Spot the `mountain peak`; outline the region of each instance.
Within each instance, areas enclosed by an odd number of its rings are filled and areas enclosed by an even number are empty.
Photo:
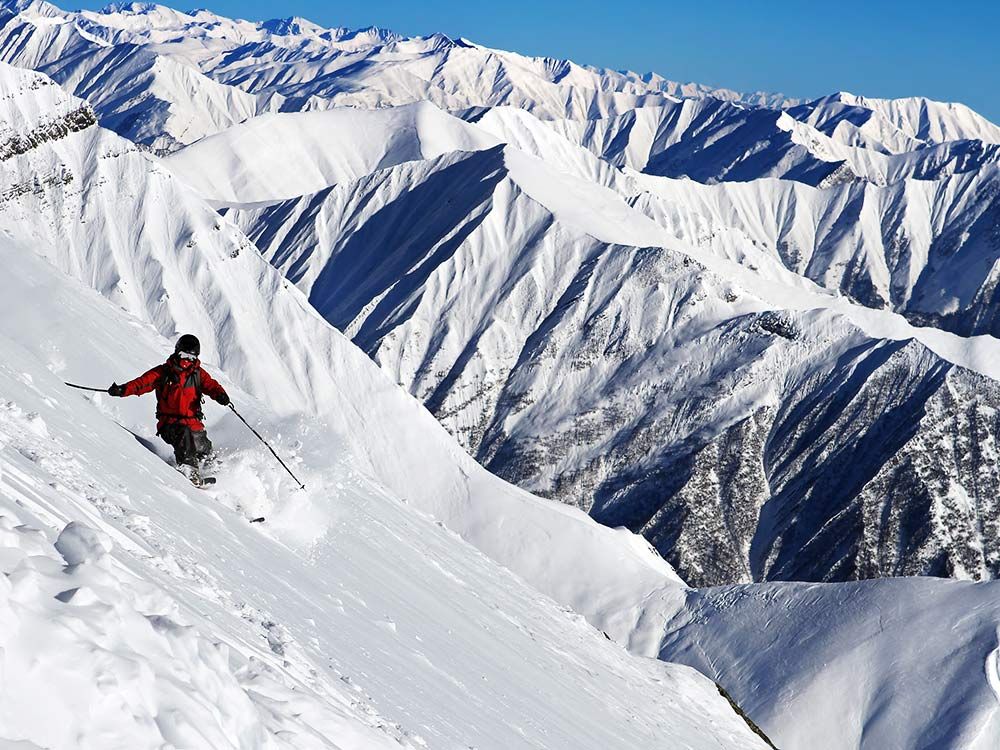
[[[142,2],[121,2],[119,3],[110,3],[104,6],[98,13],[109,15],[117,13],[123,13],[139,15],[144,15],[160,11],[168,11],[173,14],[178,12],[156,3]]]
[[[22,14],[46,17],[60,17],[66,14],[56,6],[44,0],[0,0],[0,9],[12,14]]]
[[[260,23],[261,28],[273,34],[281,36],[290,35],[311,35],[321,33],[328,30],[321,26],[301,17],[294,16],[278,19],[273,19]]]
[[[452,48],[458,46],[454,40],[446,34],[439,32],[435,32],[425,37],[432,44],[435,49],[446,48]]]

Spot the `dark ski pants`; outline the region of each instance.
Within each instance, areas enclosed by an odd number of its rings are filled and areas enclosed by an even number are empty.
[[[167,424],[162,427],[158,433],[165,442],[173,447],[176,464],[179,466],[184,464],[197,467],[201,461],[209,457],[212,451],[212,445],[205,431],[193,431],[187,426],[176,424]]]

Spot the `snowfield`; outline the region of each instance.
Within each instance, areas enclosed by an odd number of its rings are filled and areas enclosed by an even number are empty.
[[[683,612],[669,624],[660,657],[689,664],[727,685],[735,698],[770,731],[780,747],[955,748],[974,750],[996,747],[998,731],[997,653],[1000,646],[998,584],[911,578],[836,584],[766,584],[750,587],[725,587],[692,592]],[[832,690],[851,695],[848,703],[833,698]],[[778,634],[795,631],[794,639],[786,640]],[[942,615],[954,619],[940,630]],[[782,690],[760,690],[779,682]],[[809,720],[780,718],[807,715]]]
[[[195,190],[216,206],[253,203],[268,204],[287,200],[408,161],[433,158],[455,150],[475,151],[494,146],[500,141],[424,102],[396,108],[372,111],[344,109],[296,114],[269,114],[258,117],[222,134],[206,138],[170,159],[171,168],[184,176]]]
[[[357,441],[322,428],[322,416],[281,419],[223,377],[235,400],[292,461],[308,490],[300,493],[242,425],[220,408],[209,406],[211,436],[221,448],[218,491],[196,490],[164,460],[165,448],[152,434],[150,400],[114,400],[67,389],[62,377],[91,381],[136,373],[162,358],[170,345],[152,329],[27,252],[2,243],[3,265],[18,272],[4,275],[0,418],[0,643],[0,739],[16,747],[353,748],[765,747],[710,682],[690,669],[634,657],[571,611],[534,590],[368,474],[354,452]],[[507,518],[512,534],[494,537],[514,555],[533,556],[516,530],[524,516]],[[602,548],[627,566],[631,546],[623,539]],[[570,556],[581,549],[568,540],[554,545]],[[269,517],[265,526],[248,524],[259,513]],[[553,528],[550,544],[573,522]],[[547,515],[567,518],[557,505]],[[675,578],[662,584],[680,592]],[[498,519],[483,508],[484,522]]]
[[[39,0],[2,0],[0,13],[0,523],[0,747],[27,748],[498,748],[908,748],[982,750],[1000,745],[1000,470],[1000,348],[995,288],[1000,275],[1000,129],[963,105],[838,94],[812,101],[723,90],[489,49],[466,39],[320,27],[302,18],[255,22],[143,4],[69,13]],[[299,488],[231,412],[208,403],[208,429],[219,452],[212,489],[192,488],[153,432],[152,397],[122,400],[66,388],[63,380],[103,387],[160,363],[182,331],[200,335],[205,364],[306,485]]]

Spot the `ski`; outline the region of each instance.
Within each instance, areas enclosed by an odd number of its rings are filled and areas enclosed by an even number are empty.
[[[256,517],[258,518],[249,519],[250,524],[251,523],[262,523],[266,521],[265,517]]]
[[[210,477],[190,476],[187,472],[181,471],[182,475],[189,479],[192,485],[198,488],[203,489],[215,485],[217,480],[216,477]]]

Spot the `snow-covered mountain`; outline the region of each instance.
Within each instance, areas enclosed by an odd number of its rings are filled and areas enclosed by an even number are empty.
[[[75,13],[20,0],[2,5],[0,57],[23,68],[0,67],[0,351],[0,672],[0,742],[20,747],[359,747],[765,747],[718,691],[715,679],[779,747],[992,749],[999,742],[996,583],[895,580],[840,584],[746,583],[930,574],[985,580],[1000,572],[996,458],[999,357],[995,328],[997,127],[960,105],[836,95],[808,102],[719,90],[493,50],[439,35],[411,40],[382,29],[325,29],[300,18],[256,23],[144,4]],[[198,331],[208,365],[307,485],[299,491],[239,423],[220,408],[208,425],[223,454],[218,491],[193,490],[166,463],[145,402],[64,392],[62,379],[102,384],[136,374],[163,356],[179,331]],[[694,584],[742,584],[691,590],[642,538],[639,531]]]
[[[669,81],[660,77],[584,67],[566,60],[527,57],[439,35],[407,39],[384,29],[325,29],[297,18],[256,23],[225,18],[204,10],[184,13],[153,4],[121,4],[98,12],[65,12],[42,0],[4,0],[0,7],[0,60],[41,71],[92,103],[103,124],[130,139],[161,152],[173,150],[261,112],[324,109],[335,106],[380,107],[429,101],[450,112],[500,104],[522,107],[546,118],[614,116],[640,106],[661,105],[681,98],[710,96],[756,104],[781,105],[797,103],[779,96],[760,93],[750,95]]]
[[[979,139],[919,140],[887,120],[879,113],[856,106],[849,114],[829,98],[781,110],[753,107],[709,97],[640,108],[613,117],[578,119],[551,119],[547,123],[563,136],[583,146],[610,163],[649,174],[677,178],[689,178],[703,183],[748,182],[767,177],[801,182],[821,188],[859,180],[882,186],[910,179],[929,180],[972,171],[1000,161],[1000,136],[996,127],[984,120],[982,128],[962,130],[962,118],[956,118],[955,131],[979,133]],[[947,105],[925,101],[926,106],[947,109]],[[950,131],[938,122],[937,130]]]
[[[498,137],[558,163],[560,169],[610,186],[681,241],[754,267],[773,260],[828,289],[838,291],[867,306],[899,312],[918,325],[932,325],[964,335],[995,334],[1000,330],[994,309],[998,251],[998,168],[992,155],[996,147],[976,141],[950,142],[904,155],[896,166],[921,162],[928,167],[949,150],[978,156],[971,161],[961,159],[947,168],[917,177],[908,166],[894,176],[884,170],[878,179],[834,181],[818,189],[798,180],[765,178],[707,186],[691,179],[666,179],[638,173],[628,164],[609,158],[626,170],[609,176],[579,156],[563,153],[568,145],[545,142],[539,136],[539,125],[552,127],[578,145],[579,138],[566,131],[567,121],[542,121],[506,108],[493,109],[477,123]],[[875,151],[864,151],[870,165],[887,156]],[[635,112],[636,120],[658,112],[649,109]],[[601,121],[591,121],[586,127],[597,127]]]
[[[626,748],[666,741],[701,747],[764,748],[708,680],[683,667],[629,657],[625,651],[382,487],[358,460],[357,445],[300,418],[285,421],[277,436],[278,416],[225,379],[236,400],[295,462],[309,489],[295,494],[245,430],[214,412],[210,430],[226,452],[219,493],[196,491],[156,454],[148,403],[110,403],[107,397],[86,398],[62,387],[62,377],[142,370],[170,345],[152,329],[27,252],[4,243],[3,310],[0,422],[0,602],[3,681],[0,687],[0,742],[18,747],[338,748],[453,747],[460,743],[498,749],[512,746]],[[249,526],[246,513],[267,512],[268,527]],[[45,299],[45,317],[32,305]]]
[[[4,268],[2,452],[3,606],[4,699],[0,711],[0,739],[51,747],[116,745],[134,747],[310,747],[453,746],[457,741],[502,749],[523,741],[545,747],[635,747],[668,738],[695,746],[764,746],[709,681],[682,667],[635,660],[584,620],[575,619],[496,564],[506,565],[624,642],[634,626],[633,612],[652,588],[667,600],[683,589],[672,571],[638,538],[599,525],[562,505],[533,498],[481,470],[417,404],[317,315],[236,229],[134,146],[80,116],[86,107],[37,74],[4,67],[0,79],[3,129],[20,146],[3,161],[0,216]],[[217,505],[167,466],[152,431],[149,403],[73,395],[61,379],[100,381],[140,372],[162,357],[177,329],[200,331],[208,360],[245,411],[274,438],[309,488],[299,493],[238,424],[215,413],[210,429],[226,450]],[[602,678],[581,694],[584,666],[596,667],[595,647],[607,655]],[[40,641],[46,641],[46,670],[27,666]],[[268,515],[263,534],[247,524],[245,515]],[[102,655],[109,638],[122,644]],[[459,539],[460,532],[493,560]]]
[[[411,160],[388,166],[378,151],[355,176],[341,170],[337,184],[294,200],[280,200],[289,187],[230,170],[251,131],[259,138],[264,128],[245,125],[170,157],[167,165],[207,184],[236,175],[209,198],[231,205],[241,191],[260,206],[227,211],[286,276],[308,293],[312,304],[428,406],[471,453],[492,471],[532,491],[581,507],[603,522],[643,531],[690,582],[709,584],[766,579],[834,579],[909,574],[994,577],[1000,561],[995,517],[991,422],[967,415],[996,409],[998,393],[993,381],[964,367],[995,376],[996,342],[981,338],[972,349],[959,338],[914,328],[890,313],[872,312],[809,284],[760,251],[769,281],[717,252],[682,246],[613,191],[587,180],[594,158],[582,149],[555,151],[544,137],[530,139],[494,118],[476,125],[535,153],[503,144],[468,150],[475,139],[457,123],[437,125],[437,148],[451,153],[421,159],[419,129],[399,127],[414,139]],[[299,166],[294,147],[323,119],[336,128],[345,115],[331,112],[284,116],[274,142],[253,146],[314,188],[306,163]],[[340,144],[354,154],[352,143],[340,138],[310,163],[339,163]],[[386,113],[350,113],[372,120],[357,131],[378,133]],[[400,124],[428,115],[426,106],[396,112]],[[979,459],[960,458],[965,442],[985,446]],[[951,465],[945,482],[917,467]],[[940,451],[943,434],[956,448],[953,460]],[[956,485],[972,504],[949,500]]]
[[[845,92],[839,92],[810,104],[812,123],[830,135],[856,129],[862,132],[885,134],[893,128],[904,137],[927,143],[936,143],[960,140],[978,140],[988,143],[1000,143],[1000,127],[985,118],[963,104],[937,102],[921,97],[883,99],[858,96]],[[885,137],[880,135],[879,140],[885,141]],[[910,150],[897,147],[897,150]],[[854,128],[844,127],[852,124]]]
[[[992,375],[990,342],[965,343],[909,327],[890,315],[872,316],[824,290],[964,334],[992,331],[993,256],[996,128],[965,108],[918,101],[883,103],[840,95],[776,110],[705,96],[631,108],[621,114],[562,112],[519,102],[534,112],[487,105],[506,100],[476,88],[489,79],[476,46],[444,45],[438,39],[417,57],[438,60],[426,82],[450,68],[438,58],[472,54],[470,83],[443,87],[463,100],[465,125],[427,102],[373,113],[364,110],[264,115],[186,148],[168,163],[204,197],[230,213],[327,319],[340,327],[431,409],[484,465],[527,488],[580,506],[606,522],[644,531],[696,583],[768,578],[842,578],[917,572],[991,577],[997,573],[992,511],[988,461],[957,482],[976,499],[972,510],[948,502],[948,487],[920,477],[902,485],[908,499],[918,486],[931,502],[908,501],[890,515],[875,509],[898,504],[883,495],[867,511],[861,499],[918,444],[928,399],[946,383],[933,374],[960,365]],[[378,67],[380,77],[419,65],[400,50],[417,42],[374,31],[339,50],[346,33],[303,25],[236,22],[145,7],[82,16],[106,43],[138,43],[259,96],[276,96],[369,106],[408,101],[364,77],[349,87],[356,100],[341,100],[340,58],[393,46],[393,62]],[[878,394],[866,409],[890,409],[882,383],[899,366],[916,386],[911,400],[890,410],[909,427],[874,453],[861,440],[868,433],[838,432],[826,461],[802,467],[813,433],[784,446],[762,437],[788,432],[782,421],[801,422],[799,401],[826,406],[812,391],[841,390],[851,395],[824,419],[847,419],[868,394],[855,391],[857,359],[831,357],[830,335],[845,352],[915,336],[942,360],[914,345],[888,356],[862,378]],[[708,283],[696,271],[638,291],[619,284],[638,270],[620,262],[619,247],[672,247],[717,273]],[[801,340],[760,329],[777,341],[773,365],[759,351],[725,354],[750,315],[785,321],[791,309],[834,308],[873,338],[861,345],[849,326],[824,317],[764,326],[805,332]],[[757,480],[723,476],[711,457],[726,434],[762,419],[760,440],[746,448]],[[607,374],[561,387],[562,404],[538,397],[567,372],[560,357],[549,371],[534,360],[542,332],[544,357],[561,350],[576,373],[599,351]],[[680,335],[674,313],[662,320],[645,312],[693,295],[694,328]],[[572,316],[564,295],[590,279],[614,287]],[[753,373],[727,404],[704,386],[746,369]],[[689,382],[689,356],[700,360],[708,330],[724,344]],[[793,290],[758,289],[756,277],[732,289],[733,275],[747,268]],[[593,340],[579,338],[579,318],[618,321]],[[989,410],[994,397],[988,380],[985,385],[953,386]],[[704,520],[706,489],[695,465],[710,473],[717,500]],[[666,362],[674,364],[669,398],[658,396]],[[566,182],[561,173],[611,189],[617,196]],[[255,45],[255,55],[215,53],[236,43]],[[843,461],[862,467],[854,483],[841,482]],[[955,427],[964,440],[980,441],[972,422]],[[721,311],[699,304],[705,295],[724,300]],[[572,88],[584,87],[580,73],[559,80]],[[198,43],[180,43],[177,28],[185,28]],[[844,529],[856,542],[846,549],[838,542]],[[583,212],[563,199],[579,194]],[[626,377],[613,352],[636,373]],[[307,64],[289,49],[311,51]],[[911,528],[936,530],[911,539]],[[594,217],[614,216],[594,229]],[[593,266],[605,254],[616,263]],[[291,55],[279,66],[270,55]]]
[[[356,433],[369,438],[357,445],[356,465],[423,509],[451,522],[451,527],[488,550],[493,527],[512,524],[505,515],[520,517],[522,554],[502,561],[543,589],[550,585],[586,611],[585,599],[600,588],[597,599],[636,595],[654,581],[677,576],[637,538],[626,570],[607,566],[607,583],[573,592],[572,576],[560,575],[559,566],[576,567],[575,551],[589,546],[596,560],[604,547],[616,548],[619,535],[556,503],[542,503],[540,512],[532,510],[537,500],[483,471],[421,407],[313,310],[302,295],[262,258],[247,237],[146,154],[114,134],[92,124],[79,130],[51,126],[80,111],[81,103],[38,74],[4,67],[5,128],[36,133],[43,121],[55,135],[6,160],[0,182],[0,228],[8,241],[39,255],[168,338],[186,330],[199,330],[204,357],[232,374],[233,380],[279,415],[316,414],[335,432],[337,445]],[[580,529],[580,538],[567,548],[565,559],[546,547],[554,526]],[[487,494],[502,504],[487,519],[467,512],[474,499]],[[601,577],[603,565],[595,564],[594,577]]]
[[[346,106],[372,108],[428,101],[445,110],[477,118],[486,107],[511,106],[529,111],[613,164],[671,177],[689,177],[703,182],[744,181],[771,176],[823,186],[859,179],[885,184],[909,178],[926,179],[970,171],[998,160],[1000,129],[964,106],[919,99],[877,100],[840,93],[810,102],[675,83],[652,74],[643,76],[585,67],[563,60],[531,58],[437,35],[409,39],[381,29],[325,29],[297,18],[256,23],[225,18],[203,10],[183,13],[149,3],[112,6],[101,12],[64,12],[41,0],[6,0],[0,11],[0,59],[44,72],[92,103],[103,125],[159,152],[169,152],[260,113]]]
[[[269,104],[243,91],[216,83],[193,68],[132,43],[113,44],[94,34],[83,18],[78,22],[46,2],[8,2],[0,6],[0,60],[42,71],[91,103],[103,124],[137,143],[162,151],[172,149],[238,122],[268,108]]]
[[[822,190],[787,181],[760,180],[751,183],[704,186],[691,182],[638,176],[630,199],[632,204],[678,238],[734,260],[756,263],[763,257],[866,306],[897,311],[917,325],[931,325],[967,336],[1000,333],[995,297],[1000,251],[999,218],[1000,168],[992,164],[972,172],[931,181],[909,180],[884,187],[854,182]]]
[[[93,124],[84,106],[38,75],[5,68],[0,79],[6,142],[19,144],[4,161],[0,259],[8,272],[1,281],[0,491],[4,692],[0,707],[0,738],[23,746],[234,747],[497,747],[765,747],[708,680],[685,668],[626,654],[684,660],[713,675],[764,719],[779,746],[820,741],[830,748],[914,746],[933,714],[940,746],[987,748],[996,742],[993,653],[977,656],[965,643],[989,645],[997,620],[995,588],[944,584],[939,592],[962,607],[932,607],[920,629],[871,638],[871,625],[890,603],[910,607],[911,590],[893,582],[861,585],[822,662],[832,662],[836,646],[863,640],[894,651],[892,662],[867,672],[868,693],[844,690],[842,677],[794,650],[806,622],[824,622],[816,613],[842,608],[843,588],[820,585],[790,611],[796,588],[737,587],[715,601],[684,587],[636,536],[599,526],[571,508],[532,498],[490,477],[457,449],[439,426],[364,356],[318,318],[255,254],[246,237],[140,151]],[[273,440],[308,487],[298,492],[240,424],[213,410],[208,425],[224,456],[218,492],[195,490],[167,465],[152,433],[148,402],[83,396],[62,387],[62,378],[93,382],[139,371],[162,356],[178,327],[197,329],[206,340],[209,364],[253,422]],[[956,681],[899,691],[900,653],[921,654],[927,665],[950,664]],[[752,639],[763,633],[790,651],[782,671]],[[519,164],[519,182],[529,182],[537,164],[493,146],[481,152]],[[751,690],[741,665],[750,654],[767,682]],[[710,612],[751,601],[733,634],[733,620]],[[959,622],[965,636],[928,639],[930,633],[951,633]],[[746,650],[718,646],[730,632]],[[823,711],[832,718],[821,724],[800,719]],[[192,289],[206,305],[176,299]],[[711,661],[692,643],[714,643]],[[269,517],[264,528],[245,523],[259,513]],[[866,715],[902,717],[900,721],[863,721]],[[143,279],[144,294],[121,292]],[[29,667],[43,642],[47,659]]]

